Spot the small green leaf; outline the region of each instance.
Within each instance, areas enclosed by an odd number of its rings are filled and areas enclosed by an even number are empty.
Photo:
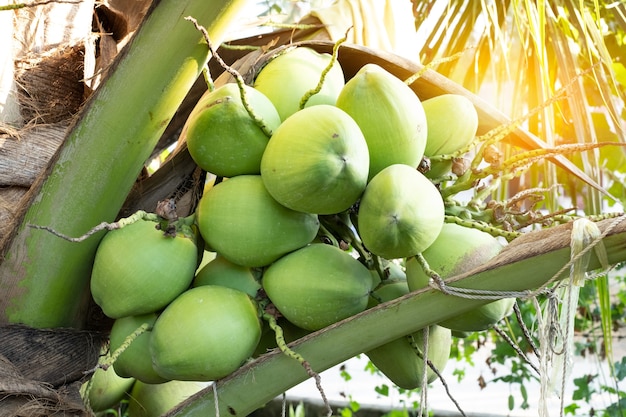
[[[576,412],[580,407],[575,403],[573,403],[569,405],[565,407],[564,408],[564,413],[566,414],[570,414],[574,415],[578,414]]]
[[[514,397],[511,393],[508,398],[508,407],[511,412],[514,408],[514,405],[515,401]]]
[[[592,394],[595,392],[595,389],[590,385],[591,381],[597,377],[597,375],[591,375],[590,374],[574,379],[574,383],[577,388],[572,395],[572,400],[583,400],[589,402]]]
[[[350,381],[352,378],[350,374],[344,369],[343,368],[340,372],[340,376],[345,380],[343,381]]]
[[[383,415],[382,417],[409,417],[409,414],[407,410],[393,410],[388,413]]]
[[[357,401],[353,400],[351,400],[349,404],[352,411],[356,412],[360,409],[360,405]]]
[[[526,408],[528,407],[528,396],[527,391],[525,385],[520,385],[520,391],[522,396],[523,402],[522,406],[521,407],[525,409]]]
[[[608,407],[606,408],[605,412],[605,416],[608,417],[623,417],[623,413],[626,408],[626,398],[621,398],[620,400],[612,404]]]
[[[626,376],[626,357],[622,357],[621,361],[619,362],[615,362],[614,366],[615,376],[619,381],[623,380]]]
[[[388,396],[389,394],[389,386],[385,384],[380,385],[382,386],[378,386],[373,389],[379,394],[383,396]]]
[[[371,361],[368,361],[364,369],[364,370],[368,371],[372,374],[374,374],[378,373],[378,369],[375,366]]]
[[[466,373],[465,374],[465,369],[455,368],[453,371],[453,375],[457,376],[457,382],[461,382],[464,378]]]

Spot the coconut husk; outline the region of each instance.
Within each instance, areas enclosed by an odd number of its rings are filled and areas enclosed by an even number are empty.
[[[63,141],[67,125],[66,121],[50,125],[31,125],[20,130],[13,130],[9,132],[0,132],[0,151],[3,156],[0,160],[0,254],[13,235],[22,218],[29,200],[27,193],[30,187],[47,166],[49,161]]]
[[[23,378],[48,384],[53,387],[57,387],[84,379],[85,373],[96,366],[101,349],[108,336],[106,332],[80,330],[67,328],[51,329],[36,329],[21,325],[6,325],[0,327],[0,338],[3,342],[0,346],[0,354],[10,361]]]
[[[80,386],[97,364],[100,352],[107,338],[106,333],[82,331],[73,329],[35,329],[19,325],[0,326],[0,338],[3,342],[0,347],[0,417],[11,416],[88,416],[93,414],[84,404],[79,393]]]
[[[46,167],[49,161],[63,141],[67,127],[67,123],[57,123],[50,125],[32,125],[21,130],[18,135],[4,134],[0,133],[0,146],[3,156],[0,160],[0,187],[12,186],[29,187]]]
[[[0,253],[3,253],[4,246],[8,243],[19,220],[25,204],[27,200],[26,195],[29,188],[12,186],[0,188]]]
[[[44,170],[62,142],[65,130],[71,119],[78,111],[86,96],[84,86],[84,40],[91,30],[91,10],[94,6],[86,1],[74,3],[52,3],[16,9],[7,23],[12,25],[13,40],[6,45],[12,48],[13,72],[5,72],[1,76],[14,78],[14,89],[7,99],[7,106],[19,108],[19,117],[0,113],[0,225],[0,254],[14,235],[29,202],[28,190],[39,174]]]
[[[116,56],[128,42],[143,19],[152,1],[148,0],[137,0],[133,1],[121,0],[106,0],[98,3],[94,11],[94,26],[98,34],[97,45],[92,44],[93,48],[87,56],[89,66],[94,65],[90,70],[91,76],[87,81],[89,88],[95,89],[106,76]]]
[[[83,44],[62,46],[43,53],[29,56],[17,61],[15,78],[18,89],[18,98],[22,116],[28,124],[55,123],[69,119],[75,115],[84,101],[83,64],[84,48]]]
[[[87,416],[92,415],[86,408],[79,394],[79,383],[64,386],[60,389],[56,390],[48,384],[24,378],[19,371],[7,358],[0,354],[0,395],[2,399],[0,403],[0,417],[77,416]]]

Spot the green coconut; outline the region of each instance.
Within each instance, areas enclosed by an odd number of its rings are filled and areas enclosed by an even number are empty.
[[[188,118],[183,132],[190,155],[199,167],[218,176],[231,177],[237,175],[260,173],[260,159],[270,138],[250,115],[243,105],[239,88],[236,83],[228,83],[204,95],[198,102]],[[247,101],[255,114],[261,119],[268,133],[274,131],[281,122],[279,115],[272,103],[264,94],[249,86],[244,86]]]
[[[420,330],[408,336],[401,337],[371,350],[365,353],[375,366],[397,386],[404,389],[414,389],[422,387],[424,367],[423,350],[424,330]],[[428,358],[439,372],[443,371],[450,355],[451,347],[451,330],[434,325],[428,327]],[[408,293],[407,280],[395,279],[383,283],[373,292],[368,306],[372,307],[380,303],[392,300]],[[437,379],[437,375],[429,366],[426,371],[427,382],[430,383]]]
[[[403,337],[389,342],[365,353],[375,366],[397,386],[406,389],[422,388],[424,361],[421,357],[423,351],[424,329]],[[442,371],[447,363],[450,353],[452,337],[450,329],[436,325],[431,325],[428,332],[428,358],[435,366],[438,371]],[[431,368],[427,368],[427,382],[431,383],[439,377]],[[413,346],[417,347],[418,355]]]
[[[370,179],[387,166],[395,164],[405,164],[414,168],[418,166],[424,154],[427,136],[427,121],[421,102],[411,88],[383,68],[375,64],[366,64],[345,85],[338,96],[336,105],[347,113],[357,122],[363,133],[368,146],[370,158],[369,177]]]
[[[179,233],[174,237],[164,235],[163,231],[156,229],[157,222],[140,220],[121,228],[107,232],[100,243],[96,252],[90,283],[93,298],[107,316],[114,319],[129,316],[151,313],[162,309],[177,296],[189,287],[195,274],[199,252],[194,239]]]
[[[280,204],[267,192],[260,175],[243,175],[231,178],[216,185],[203,195],[196,212],[198,226],[201,234],[208,245],[231,262],[247,267],[259,267],[268,265],[283,255],[304,246],[314,239],[320,226],[316,215],[292,210]]]
[[[160,384],[150,384],[139,382],[136,383],[131,392],[128,408],[128,416],[133,417],[159,417],[163,415],[178,404],[210,385],[206,382],[190,381],[181,381],[173,380],[166,383]]]
[[[464,96],[456,94],[445,94],[422,101],[422,103],[426,116],[428,128],[427,142],[424,154],[429,157],[439,155],[449,155],[467,147],[475,137],[478,125],[478,114],[472,102]],[[433,161],[429,172],[425,174],[428,178],[438,178],[450,173],[452,166],[452,161]]]
[[[469,145],[475,137],[478,125],[478,114],[472,102],[464,96],[456,94],[445,94],[428,99],[422,102],[428,125],[428,130],[425,155],[430,156],[449,154],[459,151]]]
[[[258,291],[261,287],[260,283],[257,279],[258,274],[254,268],[239,265],[231,262],[222,256],[219,255],[202,267],[197,273],[192,284],[193,287],[204,285],[219,285],[243,291],[252,297],[256,296]]]
[[[117,319],[113,324],[110,335],[110,343],[111,351],[114,352],[125,344],[127,338],[137,330],[141,326],[146,323],[149,327],[148,330],[137,337],[126,347],[113,364],[116,373],[122,377],[131,377],[146,383],[162,383],[168,380],[157,373],[153,368],[149,348],[149,341],[151,333],[151,329],[157,318],[157,314],[153,313],[134,316],[129,316]]]
[[[503,247],[497,239],[488,233],[476,229],[465,227],[452,223],[445,223],[437,239],[422,254],[431,269],[438,273],[443,279],[470,271],[482,265],[497,255]],[[484,305],[456,317],[443,321],[437,324],[461,332],[470,332],[484,330],[492,326],[510,313],[515,300],[514,298],[505,298]],[[430,278],[425,273],[417,261],[411,257],[406,264],[407,281],[410,290],[413,291],[427,286]]]
[[[261,327],[256,304],[245,292],[221,286],[205,285],[190,289],[179,296],[161,313],[154,326],[150,340],[150,352],[154,369],[163,377],[174,380],[210,381],[222,378],[238,369],[253,353],[260,339]]]
[[[331,54],[319,53],[309,47],[292,47],[272,58],[260,71],[254,81],[254,88],[266,95],[273,103],[283,121],[300,109],[301,102],[306,93],[316,88],[325,70],[330,63],[332,58]],[[306,107],[322,104],[334,105],[341,90],[345,83],[343,72],[339,63],[335,62],[325,77],[321,90],[310,97],[306,103]]]
[[[85,402],[95,412],[102,412],[119,404],[126,396],[135,382],[135,378],[130,377],[126,378],[119,376],[115,371],[113,367],[110,366],[106,369],[98,367],[94,372],[88,381],[82,384],[80,390],[81,396]]]
[[[369,166],[369,157],[367,144],[356,122],[344,112],[336,107],[328,105],[318,105],[301,110],[287,118],[275,132],[265,151],[261,163],[261,176],[268,191],[278,202],[294,210],[319,214],[329,214],[338,213],[348,209],[359,198],[366,186]]]
[[[413,256],[423,251],[434,242],[444,223],[444,206],[442,197],[434,185],[423,175],[415,169],[403,164],[394,164],[380,171],[368,184],[359,204],[357,227],[363,243],[370,252],[387,259],[403,258]]]
[[[268,297],[286,319],[302,329],[315,331],[360,312],[366,308],[369,294],[372,288],[372,279],[368,269],[349,254],[334,246],[317,243],[307,246],[284,256],[268,267],[262,278],[262,285]]]

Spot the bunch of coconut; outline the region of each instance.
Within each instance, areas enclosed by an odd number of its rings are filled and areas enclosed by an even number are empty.
[[[444,200],[421,166],[426,156],[457,152],[473,141],[478,123],[476,110],[465,97],[450,94],[422,101],[405,82],[375,63],[364,64],[348,81],[336,57],[304,46],[289,46],[267,57],[251,83],[227,82],[202,96],[186,122],[183,137],[194,162],[215,179],[206,188],[195,213],[189,218],[164,223],[162,217],[141,219],[107,233],[97,251],[91,282],[92,295],[106,315],[116,320],[111,333],[111,349],[125,348],[113,365],[119,375],[155,385],[169,381],[213,381],[227,376],[265,348],[263,317],[269,310],[297,335],[319,330],[382,303],[428,285],[430,277],[415,259],[419,254],[442,278],[469,270],[500,252],[500,242],[486,233],[445,222]],[[449,357],[451,334],[484,330],[510,312],[512,300],[494,302],[471,313],[429,327],[430,351],[421,352],[423,330],[365,353],[379,369],[397,385],[411,390],[422,385],[426,357],[441,370]],[[436,372],[429,372],[427,381],[435,380]]]

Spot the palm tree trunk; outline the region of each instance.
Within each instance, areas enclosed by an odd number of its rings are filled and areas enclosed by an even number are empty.
[[[218,0],[207,5],[204,1],[164,1],[156,2],[131,42],[118,58],[108,78],[90,98],[68,133],[66,139],[46,171],[31,188],[29,206],[0,266],[0,283],[3,289],[0,298],[0,323],[21,323],[36,327],[84,327],[89,296],[90,271],[94,255],[102,233],[77,244],[64,241],[44,231],[32,229],[29,224],[48,226],[68,235],[81,235],[99,223],[114,220],[149,155],[187,92],[207,62],[208,50],[201,35],[185,17],[192,16],[208,29],[210,36],[219,44],[236,12],[247,2],[240,0]]]

